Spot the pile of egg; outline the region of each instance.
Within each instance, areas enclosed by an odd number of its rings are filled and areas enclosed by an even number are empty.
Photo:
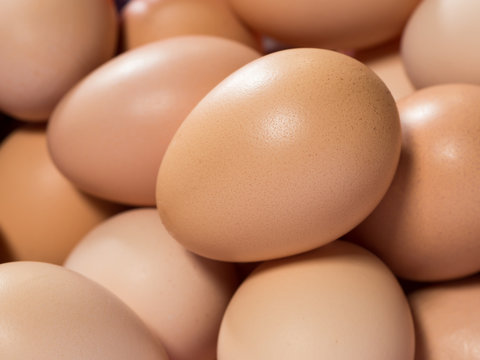
[[[129,0],[1,0],[0,5],[0,281],[0,359],[235,360],[329,359],[334,360],[480,360],[480,45],[479,0]]]

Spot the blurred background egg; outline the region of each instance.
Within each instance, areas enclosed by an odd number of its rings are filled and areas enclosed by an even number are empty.
[[[479,20],[480,8],[480,1],[472,0],[423,0],[411,17],[405,29],[402,40],[402,56],[405,63],[407,72],[413,83],[417,88],[421,88],[438,84],[460,82],[480,85],[480,47],[478,39],[480,38],[480,24]]]
[[[126,360],[169,360],[164,349],[135,314],[117,298],[102,287],[78,274],[56,265],[37,262],[13,262],[0,265],[0,332],[2,340],[0,344],[0,359],[30,359],[47,360],[58,359],[81,360],[103,360],[107,359]]]
[[[80,188],[91,194],[108,200],[135,205],[154,205],[156,175],[165,150],[178,127],[194,106],[218,83],[235,70],[260,56],[255,50],[232,40],[208,36],[175,37],[124,53],[96,70],[65,96],[53,114],[48,127],[48,144],[54,161],[62,173]]]
[[[437,284],[416,291],[409,295],[409,301],[414,318],[416,334],[416,360],[448,360],[452,359],[471,360],[479,360],[480,350],[480,276],[472,278]]]
[[[323,47],[337,49],[356,49],[370,47],[389,40],[400,34],[409,16],[420,0],[303,0],[299,1],[289,0],[280,1],[272,0],[229,0],[232,7],[241,19],[259,33],[270,36],[280,41],[293,46]]]
[[[64,265],[68,268],[74,270],[106,287],[132,308],[152,330],[165,346],[172,360],[211,360],[215,358],[217,338],[221,320],[226,307],[237,286],[237,278],[234,264],[218,262],[202,258],[187,251],[171,237],[162,225],[156,209],[143,208],[128,211],[111,218],[99,225],[82,240],[69,256]]]
[[[480,218],[480,86],[463,84],[449,84],[425,88],[399,101],[398,105],[403,132],[402,152],[398,169],[390,189],[378,207],[353,233],[352,237],[370,249],[383,259],[397,275],[411,280],[436,281],[466,276],[480,270]]]
[[[101,0],[44,0],[40,2],[33,0],[2,0],[0,6],[0,110],[20,119],[31,121],[46,121],[59,100],[72,86],[93,69],[113,56],[117,43],[117,18],[113,1]]]
[[[219,335],[218,360],[243,360],[247,359],[280,360],[302,359],[369,360],[414,360],[414,329],[408,304],[400,286],[391,272],[378,258],[358,246],[341,241],[337,241],[306,254],[263,263],[242,283],[229,304],[223,319]]]
[[[248,64],[228,77],[207,95],[192,111],[177,132],[168,149],[159,170],[157,184],[157,206],[165,226],[177,240],[193,252],[216,260],[243,262],[264,260],[296,254],[335,240],[361,222],[378,204],[390,185],[398,162],[401,142],[398,114],[393,98],[381,80],[368,68],[350,57],[332,51],[316,49],[290,49],[270,54]]]
[[[123,10],[122,15],[124,26],[124,45],[128,50],[145,44],[174,36],[189,35],[207,35],[223,37],[240,42],[255,49],[260,50],[260,39],[251,32],[236,16],[225,1],[203,0],[132,0]]]
[[[11,133],[0,146],[0,262],[16,260],[32,260],[56,263],[62,263],[75,244],[96,224],[120,210],[119,206],[95,199],[82,193],[60,174],[49,157],[47,149],[45,129],[39,126],[24,126]]]

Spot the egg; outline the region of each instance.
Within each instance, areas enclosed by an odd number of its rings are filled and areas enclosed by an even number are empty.
[[[316,49],[291,49],[270,54],[248,64],[228,77],[207,95],[191,112],[174,137],[163,159],[157,178],[157,206],[162,220],[169,232],[188,249],[203,256],[219,260],[241,262],[258,261],[291,255],[312,249],[337,239],[361,222],[378,204],[390,185],[398,162],[401,141],[400,127],[397,110],[392,96],[381,80],[368,68],[350,57],[332,51]]]
[[[404,64],[400,54],[398,40],[378,47],[361,51],[355,53],[355,57],[373,70],[385,83],[391,92],[395,100],[398,100],[413,93],[415,89],[406,72]]]
[[[234,264],[222,263],[202,258],[187,251],[170,236],[163,226],[156,210],[151,207],[127,211],[111,218],[96,227],[79,243],[66,260],[65,266],[101,284],[121,299],[136,312],[165,346],[172,360],[211,360],[215,358],[217,338],[221,320],[226,307],[237,286],[237,279]]]
[[[292,257],[263,263],[242,283],[229,304],[224,316],[219,335],[218,360],[237,360],[251,359],[274,360],[308,359],[363,360],[414,360],[414,330],[408,303],[394,276],[382,262],[372,254],[358,246],[341,241],[337,241],[311,252]]]
[[[16,260],[34,260],[60,264],[78,241],[92,228],[101,221],[119,211],[122,207],[95,199],[80,192],[56,169],[48,154],[44,127],[36,126],[25,126],[17,129],[6,138],[0,147],[0,249],[0,262]]]
[[[256,31],[274,38],[292,46],[309,46],[339,49],[355,49],[371,47],[391,39],[400,34],[408,18],[420,0],[366,0],[362,1],[350,0],[315,0],[287,1],[265,0],[261,1],[253,0],[228,0],[239,17]]]
[[[448,360],[452,359],[475,360],[479,358],[480,350],[480,276],[432,285],[416,291],[408,296],[414,318],[416,333],[416,360]]]
[[[480,36],[480,23],[477,18],[480,11],[480,2],[473,0],[423,0],[410,18],[403,34],[402,41],[402,55],[408,75],[415,86],[419,88],[448,83],[468,83],[480,85],[480,47],[477,40]]]
[[[44,0],[40,3],[35,0],[5,0],[0,2],[0,80],[0,110],[18,118],[29,121],[46,121],[60,99],[72,86],[93,69],[113,56],[116,48],[117,34],[117,25],[116,12],[113,1],[101,0]]]
[[[164,153],[173,135],[183,120],[202,97],[228,75],[245,64],[261,56],[255,50],[231,40],[206,36],[172,38],[127,52],[109,62],[92,73],[66,95],[53,114],[48,127],[48,144],[53,160],[63,174],[82,190],[100,198],[138,206],[155,204],[155,185],[158,169]]]
[[[402,153],[398,169],[392,184],[385,197],[375,210],[352,234],[357,241],[370,249],[382,258],[397,275],[407,279],[421,281],[438,281],[462,277],[480,271],[480,244],[478,240],[480,236],[479,216],[480,212],[480,121],[480,86],[463,84],[448,84],[426,88],[400,100],[398,104],[403,131]]]
[[[207,35],[223,37],[240,42],[255,49],[260,51],[260,40],[250,30],[243,25],[224,1],[200,0],[133,0],[124,8],[122,15],[124,26],[124,42],[127,49],[134,48],[145,44],[174,36],[187,35]]]
[[[79,360],[83,359],[96,360],[112,359],[123,360],[169,360],[163,347],[134,313],[116,297],[100,286],[82,276],[57,265],[35,262],[13,262],[0,265],[0,308],[1,317],[0,328],[2,339],[0,347],[0,359],[34,359],[43,360],[60,359]]]

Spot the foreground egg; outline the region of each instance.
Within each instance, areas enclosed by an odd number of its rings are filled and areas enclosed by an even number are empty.
[[[312,249],[336,239],[357,225],[373,210],[387,190],[396,169],[400,151],[400,128],[397,110],[393,98],[381,80],[368,68],[350,57],[331,51],[316,49],[293,49],[268,55],[245,66],[224,80],[197,105],[179,129],[165,155],[157,178],[157,206],[165,226],[177,240],[190,250],[204,256],[225,261],[256,261],[291,255]]]
[[[391,39],[400,34],[409,16],[420,0],[307,0],[284,0],[280,2],[276,0],[228,0],[239,17],[256,31],[274,38],[292,46],[310,46],[340,49],[357,49],[373,46]]]
[[[403,132],[402,153],[396,175],[389,190],[375,211],[352,233],[352,237],[381,257],[398,276],[412,280],[429,281],[447,280],[472,274],[480,270],[480,218],[480,85],[450,84],[426,88],[407,97],[398,102]]]
[[[472,278],[437,284],[416,291],[408,296],[414,319],[416,332],[416,360],[449,360],[453,359],[470,360],[478,360],[480,353],[480,276]]]
[[[15,262],[0,265],[0,332],[2,340],[0,344],[0,359],[27,359],[48,360],[57,359],[80,360],[103,360],[107,359],[126,360],[169,360],[164,349],[135,314],[117,298],[102,287],[80,275],[56,265],[33,262]]]
[[[60,264],[80,239],[98,223],[121,210],[120,206],[98,200],[82,193],[69,182],[57,169],[48,154],[46,136],[44,128],[39,126],[25,126],[14,131],[1,143],[0,151],[0,262],[19,260],[29,260],[49,262]]]
[[[125,53],[97,69],[64,97],[51,118],[48,129],[49,148],[54,161],[63,174],[81,189],[91,194],[108,200],[135,205],[155,205],[155,184],[157,172],[164,153],[174,133],[191,110],[211,89],[227,76],[245,64],[259,57],[258,53],[249,47],[231,40],[207,36],[190,36],[173,38],[151,44]]]
[[[381,261],[369,252],[353,244],[337,241],[308,253],[261,264],[242,284],[233,297],[224,316],[219,335],[218,360],[240,360],[251,359],[274,360],[309,359],[362,360],[413,360],[414,350],[414,330],[408,303],[395,277]]]
[[[106,287],[132,308],[145,322],[164,345],[172,360],[214,360],[218,333],[224,311],[237,285],[236,271],[233,264],[221,263],[200,257],[187,251],[170,236],[163,226],[155,209],[135,209],[118,215],[99,225],[86,236],[72,252],[65,263],[66,268],[74,270]]]
[[[31,121],[46,121],[60,98],[79,80],[95,68],[113,56],[116,47],[117,33],[116,11],[112,0],[42,0],[41,4],[34,0],[2,0],[0,6],[0,110],[18,118]]]

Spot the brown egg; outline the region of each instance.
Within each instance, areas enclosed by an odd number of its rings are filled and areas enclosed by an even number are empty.
[[[116,47],[117,33],[117,24],[116,13],[113,1],[101,0],[42,0],[41,4],[35,0],[8,0],[0,2],[0,110],[24,120],[33,121],[46,121],[58,101],[72,86],[93,69],[113,56]]]
[[[57,359],[80,360],[103,360],[107,359],[126,360],[169,360],[164,349],[135,314],[117,298],[100,286],[82,276],[56,265],[34,262],[14,262],[0,265],[0,311],[1,315],[0,330],[2,337],[0,349],[0,359],[27,359],[48,360]]]
[[[391,39],[400,34],[406,21],[420,0],[366,0],[362,1],[348,0],[307,0],[295,1],[291,0],[279,2],[275,0],[229,0],[236,13],[249,25],[255,30],[263,34],[274,37],[282,42],[295,46],[310,46],[340,49],[353,49],[369,47]]]
[[[226,39],[203,36],[192,36],[169,39],[128,52],[116,58],[98,69],[86,78],[67,95],[58,106],[50,121],[48,132],[49,149],[56,164],[65,175],[81,189],[93,195],[110,200],[135,205],[155,205],[155,184],[157,172],[164,153],[173,135],[183,120],[203,96],[228,75],[245,64],[259,57],[258,53],[245,45]]]
[[[480,12],[480,1],[472,0],[423,0],[411,17],[405,29],[402,40],[402,54],[406,69],[414,85],[418,88],[446,83],[460,82],[476,84],[480,85],[480,47],[477,42],[480,37],[480,23],[478,19]]]
[[[190,250],[207,257],[227,261],[256,261],[291,255],[312,249],[336,239],[357,225],[375,208],[388,188],[396,168],[400,151],[400,128],[397,110],[391,94],[378,77],[365,66],[350,57],[332,51],[316,49],[293,49],[270,54],[245,66],[224,80],[197,105],[179,129],[167,151],[159,171],[157,183],[157,205],[165,225],[175,238]]]
[[[449,360],[453,359],[470,360],[478,360],[480,353],[480,276],[472,278],[434,285],[417,291],[409,296],[409,300],[414,318],[416,334],[416,360]]]
[[[379,47],[362,51],[355,54],[355,57],[373,70],[385,83],[391,92],[393,97],[397,100],[413,93],[415,89],[406,73],[404,65],[400,54],[398,40]]]
[[[398,283],[387,267],[371,253],[353,244],[337,241],[314,251],[294,257],[263,263],[244,281],[233,297],[224,316],[219,335],[218,360],[260,359],[264,360],[319,359],[352,360],[413,360],[414,350],[414,329],[407,301]]]
[[[480,208],[480,86],[456,84],[450,84],[427,88],[403,99],[398,103],[403,131],[403,142],[402,153],[397,173],[390,189],[378,207],[353,233],[357,240],[380,256],[397,275],[411,280],[436,281],[465,276],[480,271],[480,242],[480,224],[479,220]]]
[[[48,154],[44,127],[30,127],[17,128],[2,144],[0,150],[0,262],[16,260],[32,260],[50,262],[60,264],[78,241],[96,224],[120,210],[118,206],[94,199],[81,193],[58,172]]]
[[[224,1],[200,0],[131,0],[123,10],[122,15],[125,29],[124,36],[125,47],[129,49],[163,39],[181,35],[207,35],[223,37],[240,42],[255,49],[260,50],[260,41],[252,32],[243,25]]]
[[[172,360],[211,360],[215,358],[217,338],[221,320],[226,307],[236,288],[237,280],[234,264],[222,263],[202,258],[187,251],[170,236],[163,226],[156,210],[152,208],[131,210],[118,215],[99,225],[84,238],[68,257],[65,266],[80,273],[104,286],[115,294],[133,309],[152,330],[165,346]]]

